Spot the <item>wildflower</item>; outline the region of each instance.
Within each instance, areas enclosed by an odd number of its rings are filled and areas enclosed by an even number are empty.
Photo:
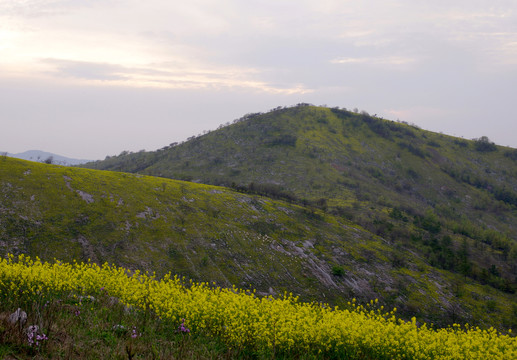
[[[40,334],[42,335],[36,335],[36,346],[39,346],[39,341],[49,340],[48,339],[48,337],[44,334]]]
[[[179,326],[178,331],[182,333],[190,333],[190,329],[186,328],[185,325],[185,320],[183,317],[181,325]]]
[[[30,327],[29,325],[27,332],[28,342],[30,346],[34,346],[39,347],[40,343],[41,342],[47,340],[48,340],[48,338],[44,333],[40,334],[39,333],[39,327],[36,325],[31,325]]]
[[[27,332],[28,342],[30,346],[33,346],[34,344],[34,337],[38,330],[38,326],[36,325],[30,325]]]
[[[134,326],[133,326],[131,335],[131,339],[132,337],[133,339],[138,337],[141,336],[141,333],[137,333],[136,327]]]

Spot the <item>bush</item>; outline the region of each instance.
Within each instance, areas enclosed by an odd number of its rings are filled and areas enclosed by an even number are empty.
[[[337,265],[333,265],[332,268],[332,275],[342,277],[344,275],[345,271],[343,267]]]
[[[454,143],[460,147],[464,147],[462,148],[468,147],[468,142],[464,140],[456,139],[455,138]]]
[[[269,141],[268,141],[267,145],[272,146],[288,146],[295,147],[296,145],[297,137],[294,135],[288,134],[284,134],[286,135],[281,135],[274,138]]]
[[[426,152],[419,148],[409,143],[401,142],[397,143],[397,144],[400,148],[408,150],[411,153],[419,157],[424,158],[426,157]]]
[[[474,147],[476,151],[483,152],[489,152],[496,151],[498,147],[485,136],[483,136],[478,139],[475,139]]]
[[[513,149],[515,150],[509,150],[504,153],[504,156],[509,158],[515,161],[517,161],[517,149]]]

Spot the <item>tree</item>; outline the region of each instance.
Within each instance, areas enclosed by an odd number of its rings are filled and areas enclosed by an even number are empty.
[[[476,151],[483,152],[488,152],[495,151],[497,150],[497,146],[492,142],[491,142],[487,136],[483,136],[478,139],[475,139],[474,147]]]
[[[441,228],[441,224],[437,216],[431,209],[427,210],[425,216],[422,218],[421,225],[422,228],[428,231],[432,234],[436,234],[440,232]]]
[[[49,156],[48,158],[44,160],[44,163],[47,164],[52,164],[54,160],[53,157],[54,156]]]

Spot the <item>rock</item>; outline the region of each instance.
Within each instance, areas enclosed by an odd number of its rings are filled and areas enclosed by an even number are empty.
[[[27,313],[19,308],[16,311],[10,315],[8,319],[10,323],[14,325],[14,324],[19,323],[21,327],[22,326],[26,323],[27,319]]]
[[[94,199],[92,195],[87,193],[80,190],[76,190],[76,191],[84,201],[85,201],[89,204],[94,202]]]

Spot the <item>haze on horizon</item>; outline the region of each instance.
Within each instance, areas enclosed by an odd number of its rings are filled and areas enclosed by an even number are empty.
[[[124,151],[153,150],[211,129],[245,114],[302,102],[361,109],[385,118],[413,123],[425,129],[468,138],[487,136],[498,144],[517,147],[517,119],[515,107],[515,86],[517,82],[517,3],[507,0],[449,1],[373,0],[357,1],[335,0],[301,1],[287,0],[265,1],[147,0],[0,0],[0,150],[14,153],[37,149],[77,158],[101,159]]]

